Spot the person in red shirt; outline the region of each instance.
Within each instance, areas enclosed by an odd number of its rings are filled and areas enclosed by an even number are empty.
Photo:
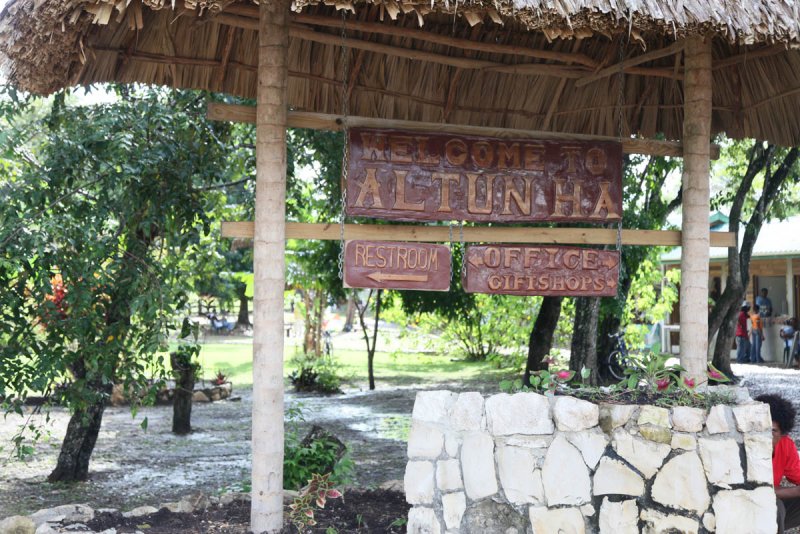
[[[748,301],[743,301],[740,311],[737,317],[737,323],[735,332],[737,348],[737,363],[747,363],[749,359],[750,346],[748,332],[748,314],[750,307]]]
[[[791,403],[779,395],[769,394],[758,396],[755,400],[766,403],[770,406],[772,422],[773,454],[772,459],[773,475],[778,511],[778,533],[782,534],[785,530],[800,526],[800,456],[794,442],[788,435],[794,426],[796,412]],[[785,478],[795,486],[780,486],[781,482]]]

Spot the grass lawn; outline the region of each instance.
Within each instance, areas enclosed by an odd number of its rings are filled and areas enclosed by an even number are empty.
[[[391,353],[379,350],[375,355],[375,376],[378,384],[404,385],[478,380],[498,381],[508,375],[508,370],[498,370],[488,363],[478,362],[451,361],[450,357],[416,352]],[[252,385],[252,343],[208,343],[203,345],[199,358],[202,368],[202,377],[212,378],[219,369],[236,385]],[[351,385],[359,385],[367,382],[367,350],[345,349],[334,349],[334,358],[340,366],[340,375]],[[292,370],[290,361],[296,350],[295,346],[290,345],[285,347],[285,376]]]

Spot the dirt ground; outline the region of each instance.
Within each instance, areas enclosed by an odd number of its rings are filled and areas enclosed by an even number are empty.
[[[184,437],[171,435],[171,406],[141,409],[135,420],[127,407],[112,407],[107,410],[92,460],[90,481],[74,485],[47,484],[46,479],[55,462],[69,415],[61,409],[54,412],[49,426],[51,437],[40,442],[33,457],[25,463],[11,459],[9,442],[22,420],[12,416],[0,422],[0,444],[4,447],[0,474],[0,518],[62,504],[85,503],[95,508],[113,508],[128,510],[141,505],[157,506],[195,492],[211,495],[242,489],[250,477],[250,435],[251,389],[234,388],[234,400],[194,405],[192,419],[194,433]],[[380,488],[400,490],[405,464],[405,445],[416,388],[393,388],[374,391],[354,391],[330,397],[287,394],[287,405],[303,405],[307,424],[322,424],[349,445],[355,468],[353,488],[345,488],[345,503],[333,503],[330,513],[343,526],[345,515],[356,523],[339,532],[390,532],[386,520],[405,516],[407,508],[399,491],[371,492]],[[753,396],[767,391],[780,393],[794,400],[800,409],[800,372],[761,366],[734,365],[734,372],[742,375]],[[197,518],[179,530],[169,530],[172,519],[164,517],[162,527],[153,524],[148,532],[246,532],[248,506],[232,505],[216,512],[219,517]],[[369,527],[365,510],[378,507],[385,500],[386,508],[380,527]],[[435,389],[484,390],[490,385],[462,384],[443,384]],[[140,424],[145,415],[149,422],[147,432],[141,429]],[[797,428],[792,436],[797,442],[800,435]]]

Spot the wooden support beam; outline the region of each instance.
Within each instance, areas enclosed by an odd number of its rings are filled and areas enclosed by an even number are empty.
[[[223,84],[233,46],[235,33],[239,31],[238,29],[231,27],[226,28],[224,45],[221,54],[222,58],[215,77],[214,85],[217,91],[223,91]]]
[[[575,83],[575,87],[578,88],[612,75],[617,74],[622,70],[630,74],[629,69],[643,63],[672,55],[677,53],[683,50],[684,45],[683,41],[678,41],[667,47],[642,54],[625,60],[618,64],[602,69],[596,73],[579,80]]]
[[[463,241],[471,242],[570,244],[615,245],[617,233],[615,229],[595,228],[483,227],[463,227]],[[423,242],[448,242],[456,232],[451,235],[449,226],[378,225],[370,224],[345,224],[344,234],[346,239],[354,239]],[[640,246],[681,246],[681,232],[656,230],[622,230],[622,244]],[[285,238],[292,239],[341,240],[341,229],[338,223],[318,224],[287,222]],[[253,238],[255,224],[251,221],[222,223],[222,238]],[[728,247],[736,245],[734,232],[711,232],[711,247]]]
[[[619,141],[617,137],[558,133],[543,131],[522,130],[464,125],[381,119],[353,116],[349,116],[347,120],[349,127],[359,127],[401,129],[503,138],[530,138],[552,140],[590,140]],[[660,140],[625,138],[622,142],[623,153],[641,154],[659,156],[683,157],[683,150],[681,143]],[[336,115],[294,111],[289,111],[288,122],[289,127],[337,131],[342,129],[343,117]],[[253,106],[248,106],[218,103],[209,103],[207,117],[212,120],[254,123],[255,113]],[[719,158],[719,145],[710,145],[713,159]]]

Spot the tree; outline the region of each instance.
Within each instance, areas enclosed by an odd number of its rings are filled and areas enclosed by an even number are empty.
[[[724,374],[732,376],[730,365],[730,349],[734,336],[736,314],[745,294],[749,277],[749,266],[754,246],[762,226],[772,213],[779,216],[787,209],[781,200],[788,197],[785,190],[790,183],[796,183],[798,179],[798,147],[787,149],[755,140],[750,147],[746,142],[733,143],[728,152],[729,162],[726,169],[733,179],[714,200],[715,205],[730,203],[729,228],[738,234],[742,223],[746,218],[744,234],[739,247],[729,247],[727,261],[728,277],[725,289],[714,304],[709,316],[709,345],[716,334],[712,364]]]
[[[361,303],[360,299],[355,298],[355,303],[364,339],[367,347],[368,359],[368,372],[369,390],[375,390],[374,365],[374,358],[376,347],[378,328],[381,309],[383,290],[379,289],[377,291],[370,289],[364,303]],[[365,316],[370,304],[373,294],[375,295],[374,310],[374,324],[371,334],[367,326]]]
[[[211,227],[201,187],[225,181],[226,142],[230,132],[228,125],[212,124],[205,119],[206,99],[199,93],[117,85],[118,100],[111,104],[88,106],[69,105],[67,92],[59,93],[37,118],[22,114],[31,106],[4,107],[6,119],[4,157],[15,162],[13,169],[3,168],[0,185],[5,202],[0,207],[0,286],[8,289],[0,293],[0,390],[5,410],[21,412],[21,406],[30,391],[53,392],[57,383],[68,380],[56,398],[69,407],[72,414],[51,481],[85,480],[111,385],[120,383],[134,402],[151,402],[165,371],[163,352],[175,318],[187,304],[186,274],[179,259]],[[56,275],[63,282],[63,297],[57,308],[51,297]]]

